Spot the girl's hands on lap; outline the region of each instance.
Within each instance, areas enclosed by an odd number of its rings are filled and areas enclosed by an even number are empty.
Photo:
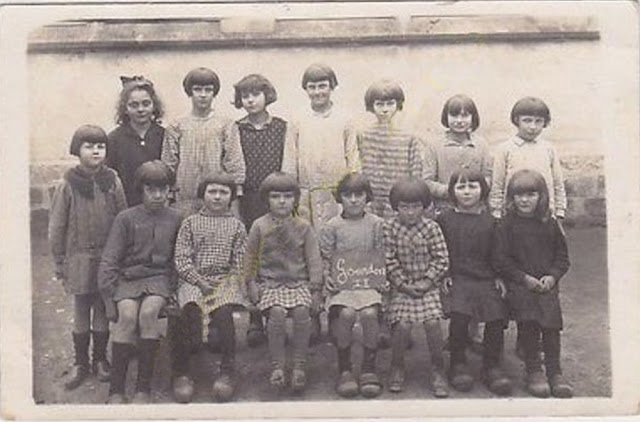
[[[453,282],[451,278],[452,277],[445,277],[441,286],[441,290],[445,295],[449,295],[451,291],[452,285],[453,287]]]
[[[338,292],[339,292],[339,290],[336,285],[333,279],[333,278],[327,276],[326,278],[325,276],[325,288],[327,292],[334,294]]]
[[[536,278],[527,274],[524,279],[525,286],[531,291],[536,292],[541,292],[543,288],[543,286],[541,282]]]
[[[507,289],[505,283],[502,279],[498,278],[494,281],[496,289],[500,292],[500,296],[503,300],[505,298],[507,293]]]
[[[249,297],[249,301],[254,305],[258,304],[260,300],[260,293],[257,284],[254,279],[253,281],[248,282],[247,287],[247,292]]]
[[[557,282],[553,276],[549,275],[544,275],[546,276],[541,277],[540,281],[542,285],[542,291],[547,292],[551,290],[555,286]]]
[[[118,319],[118,315],[117,306],[116,302],[109,298],[104,298],[103,301],[105,305],[105,312],[106,318],[110,321],[114,323],[116,323]]]
[[[214,292],[214,288],[212,284],[207,281],[199,281],[198,286],[202,292],[203,296],[208,296]]]

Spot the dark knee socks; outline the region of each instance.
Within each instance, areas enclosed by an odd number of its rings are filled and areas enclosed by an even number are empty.
[[[90,332],[76,333],[72,333],[75,357],[75,365],[89,367],[89,357],[88,352],[90,341]]]
[[[449,328],[449,337],[451,356],[451,365],[466,363],[467,362],[466,353],[468,334],[468,325],[471,319],[469,316],[458,313],[452,313]]]
[[[518,328],[520,336],[520,341],[525,353],[525,365],[527,373],[537,372],[542,371],[540,357],[540,342],[539,342],[541,331],[538,323],[531,321],[526,321],[518,324]]]
[[[109,394],[124,394],[125,390],[125,381],[129,362],[135,351],[135,347],[133,344],[127,343],[112,342],[112,365],[110,375],[110,383]]]
[[[273,369],[284,369],[285,359],[285,347],[286,333],[285,324],[286,318],[270,316],[267,323],[268,345],[271,357]]]
[[[189,369],[189,360],[190,354],[186,338],[187,332],[186,326],[187,322],[182,313],[178,316],[169,318],[168,332],[170,349],[171,363],[172,373],[174,377],[182,376],[187,374]]]
[[[338,370],[340,374],[346,371],[351,371],[352,367],[351,362],[351,345],[343,348],[337,348],[338,362]]]
[[[497,321],[486,322],[483,339],[483,365],[485,369],[493,368],[499,365],[504,345],[504,335],[503,331],[504,323],[501,319]]]
[[[560,331],[557,329],[552,329],[542,328],[542,338],[545,357],[545,367],[547,376],[550,377],[561,372],[560,361],[560,351],[561,347],[560,338]]]
[[[150,392],[150,386],[154,368],[155,360],[159,343],[159,339],[140,339],[139,342],[138,369],[138,375],[136,387],[136,391],[148,393]]]
[[[371,373],[375,372],[376,357],[377,353],[377,348],[372,348],[364,347],[363,354],[362,373]]]
[[[311,331],[311,319],[308,312],[298,312],[294,309],[293,314],[293,367],[303,369],[306,363]]]
[[[106,352],[109,338],[109,331],[92,331],[93,344],[93,348],[92,355],[93,362],[98,362],[107,360]]]
[[[235,328],[233,316],[233,310],[231,306],[223,306],[210,313],[209,332],[209,342],[218,341],[220,350],[222,356],[221,361],[221,369],[226,370],[233,370],[235,355]],[[217,334],[216,339],[213,339],[211,334],[215,328]]]

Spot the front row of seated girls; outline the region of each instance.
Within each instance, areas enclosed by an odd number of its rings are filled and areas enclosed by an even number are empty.
[[[144,203],[120,212],[123,193],[117,176],[103,169],[105,134],[91,127],[83,127],[72,144],[72,152],[80,157],[80,165],[56,194],[55,205],[74,195],[81,199],[55,209],[51,229],[58,274],[76,298],[77,311],[94,308],[94,331],[100,331],[101,308],[111,322],[112,364],[110,368],[101,347],[94,355],[96,372],[102,380],[110,369],[109,403],[126,403],[125,384],[129,361],[137,354],[138,372],[133,403],[150,403],[150,387],[160,336],[158,318],[168,301],[176,296],[182,313],[199,312],[208,322],[210,337],[221,353],[220,369],[213,385],[213,396],[219,401],[231,400],[236,390],[234,308],[255,306],[267,317],[268,345],[271,363],[270,383],[279,390],[289,386],[293,392],[302,392],[307,384],[306,367],[312,310],[325,306],[329,312],[330,329],[338,354],[337,394],[346,397],[377,397],[383,390],[376,365],[380,313],[392,327],[393,344],[387,390],[398,393],[404,389],[406,343],[413,323],[423,324],[431,360],[431,387],[435,397],[447,397],[449,385],[459,391],[469,391],[474,381],[465,357],[466,327],[471,317],[485,323],[482,381],[499,396],[511,393],[511,381],[501,368],[503,329],[509,315],[522,325],[527,389],[535,397],[572,397],[573,391],[560,368],[560,334],[562,318],[559,300],[559,281],[569,268],[566,241],[557,221],[549,216],[548,190],[544,178],[532,169],[515,172],[508,185],[509,214],[497,227],[483,205],[489,190],[482,175],[467,171],[452,175],[448,190],[456,205],[433,221],[424,215],[432,200],[425,182],[415,178],[401,179],[392,187],[389,200],[397,215],[385,220],[364,211],[372,193],[368,180],[355,172],[341,179],[335,193],[343,211],[320,230],[319,240],[309,223],[294,215],[301,191],[292,175],[274,172],[261,183],[259,194],[270,210],[254,222],[247,237],[243,224],[229,212],[237,187],[228,174],[216,174],[204,180],[196,190],[205,207],[184,221],[166,202],[174,174],[158,160],[142,164],[135,173],[135,183]],[[107,220],[90,222],[110,230],[106,243],[92,240],[98,249],[104,244],[99,269],[91,271],[89,259],[83,280],[71,279],[76,251],[68,246],[74,230],[92,232],[89,224],[74,224],[92,217],[99,206]],[[174,394],[177,401],[190,402],[194,383],[189,377],[189,338],[170,338]],[[78,319],[74,334],[78,372],[74,372],[72,389],[88,375],[85,341],[76,340],[88,331],[86,318]],[[362,327],[364,352],[361,369],[351,367],[352,330],[358,318]],[[440,319],[445,318],[444,301],[450,321],[451,361],[446,375]],[[293,318],[292,364],[286,365],[286,316]],[[101,298],[92,299],[90,287],[72,290],[69,281],[91,283],[95,272]],[[540,337],[544,350],[544,373],[540,356]],[[382,297],[390,295],[383,313]]]

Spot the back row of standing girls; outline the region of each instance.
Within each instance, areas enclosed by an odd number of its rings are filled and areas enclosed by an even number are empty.
[[[207,187],[226,183],[203,184],[206,176],[221,171],[229,175],[226,185],[233,187],[231,211],[241,216],[246,228],[269,210],[270,198],[259,190],[268,175],[281,169],[296,176],[302,188],[298,211],[322,231],[320,239],[331,240],[331,225],[340,227],[340,219],[349,220],[345,196],[336,195],[344,210],[331,198],[331,188],[346,170],[360,170],[371,185],[369,211],[388,219],[390,232],[409,243],[395,251],[396,265],[387,248],[387,269],[394,293],[384,304],[398,340],[394,344],[390,391],[400,391],[404,377],[401,363],[407,322],[424,322],[435,366],[434,391],[439,397],[447,394],[443,378],[437,319],[443,317],[436,288],[446,267],[442,258],[437,271],[428,262],[434,250],[447,251],[444,242],[436,242],[440,230],[422,218],[391,230],[394,214],[429,205],[429,190],[436,201],[436,211],[446,210],[453,191],[442,188],[459,169],[482,174],[487,183],[491,178],[491,160],[485,143],[473,134],[479,123],[478,112],[469,97],[455,96],[446,103],[441,118],[447,130],[443,141],[426,145],[393,125],[393,115],[403,107],[404,95],[397,83],[382,81],[371,85],[365,96],[366,109],[376,115],[376,123],[364,130],[350,131],[330,99],[337,82],[334,72],[325,65],[313,65],[304,73],[302,85],[311,98],[311,112],[302,120],[300,133],[289,123],[268,113],[265,108],[277,99],[275,89],[262,75],[250,75],[236,84],[235,106],[247,110],[247,117],[232,123],[221,120],[210,107],[221,86],[216,73],[206,68],[193,69],[182,82],[192,102],[192,113],[164,129],[156,123],[163,109],[151,82],[142,77],[124,78],[118,109],[119,127],[110,134],[106,147],[107,164],[120,174],[129,207],[141,203],[145,194],[151,206],[154,185],[171,185],[176,206],[184,217],[200,211]],[[97,262],[114,215],[124,207],[118,179],[105,167],[95,172],[83,161],[81,150],[101,137],[95,127],[77,131],[71,152],[81,157],[79,166],[68,173],[53,202],[50,234],[58,279],[63,279],[68,292],[75,295],[74,341],[76,364],[68,388],[76,388],[88,374],[89,317],[92,307],[94,340],[93,367],[99,378],[105,379],[110,371],[105,352],[108,335],[102,301],[95,295]],[[133,236],[141,247],[139,260],[125,254],[126,247],[106,248],[100,277],[107,304],[118,303],[110,313],[116,321],[113,338],[110,398],[117,402],[123,399],[125,371],[139,332],[140,365],[136,401],[148,401],[149,379],[159,334],[154,323],[170,295],[166,288],[154,286],[153,280],[166,278],[173,247],[170,228],[177,225],[173,215],[157,222],[168,236],[157,236],[153,219],[141,211],[118,224],[122,239]],[[243,240],[239,234],[226,250],[227,259],[219,260],[220,246],[214,242],[193,268],[182,269],[178,299],[183,310],[172,336],[172,361],[176,399],[186,401],[193,392],[193,382],[188,376],[188,339],[178,334],[189,333],[189,304],[198,303],[210,320],[209,338],[224,345],[220,382],[213,389],[218,398],[230,397],[233,348],[228,327],[232,322],[228,305],[242,303],[242,292],[235,291],[207,301],[212,292],[211,280],[187,274],[228,275],[231,261],[238,265]],[[490,203],[495,217],[501,217],[505,207],[505,184],[518,168],[531,168],[540,172],[549,192],[549,205],[555,217],[563,218],[566,202],[557,156],[550,144],[537,138],[550,119],[547,105],[534,98],[524,98],[513,107],[512,120],[519,134],[499,147],[494,166]],[[372,366],[377,343],[369,330],[365,344],[365,363],[357,385],[348,365],[349,330],[357,310],[364,325],[372,321],[370,309],[378,309],[377,300],[343,292],[329,300],[330,320],[338,348],[340,375],[337,391],[347,396],[360,392],[367,397],[379,395],[381,385]],[[276,289],[269,302],[264,296],[264,285],[250,285],[248,294],[269,317],[269,340],[272,357],[281,356],[283,310],[300,302],[313,310],[319,299],[318,283],[305,295],[292,297],[290,289]],[[561,328],[556,317],[551,324],[529,298],[522,303],[532,308],[519,330],[527,340],[525,352],[532,394],[548,395],[549,386],[539,375],[532,350],[540,345],[534,337]],[[294,390],[304,387],[305,333],[310,322],[305,312],[293,312],[298,355],[291,381]],[[389,197],[393,184],[404,177],[425,178],[430,189],[412,186],[401,209]],[[558,269],[548,290],[542,280],[548,269],[535,268],[535,273],[510,273],[533,291],[552,291],[563,272]],[[97,192],[112,192],[113,199],[107,207],[76,209],[76,216],[69,216],[71,199],[80,195],[93,200]],[[458,348],[458,359],[449,374],[452,384],[466,390],[469,375]],[[556,364],[547,370],[553,391],[562,396],[568,387]],[[160,157],[169,167],[168,173],[157,166],[138,175],[138,187],[134,176],[139,164]],[[273,385],[284,385],[284,367],[274,358]],[[195,226],[219,240],[220,224]],[[253,313],[252,331],[261,335],[262,313]],[[452,351],[462,343],[460,332],[451,332]],[[467,298],[462,315],[483,318],[467,308],[474,302]],[[128,290],[121,279],[145,279]],[[556,356],[552,342],[544,340],[546,356]],[[501,373],[487,371],[487,380],[504,381]],[[255,225],[254,234],[274,223],[268,219]],[[74,222],[75,234],[68,219],[88,219],[84,227]],[[224,227],[232,233],[241,233],[230,219]],[[273,265],[289,267],[276,252]],[[95,220],[96,210],[109,214],[103,221]],[[308,274],[315,274],[308,259],[302,259]],[[344,162],[335,159],[335,151],[344,151]],[[348,237],[338,242],[335,227],[333,242],[349,244]],[[122,257],[128,256],[127,271],[122,271]],[[410,242],[422,238],[422,251]],[[347,186],[346,193],[368,191]],[[259,280],[274,279],[258,270]],[[452,327],[467,327],[465,317]],[[330,277],[326,277],[327,290],[331,290]],[[88,240],[77,244],[79,234]],[[313,238],[303,225],[299,229]],[[458,284],[453,276],[452,292]],[[326,259],[331,250],[323,247]],[[297,192],[289,186],[283,192]],[[543,191],[537,184],[532,191]]]

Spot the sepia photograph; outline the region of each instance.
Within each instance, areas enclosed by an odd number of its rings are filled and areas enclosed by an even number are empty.
[[[639,279],[640,134],[638,13],[634,2],[548,1],[253,2],[8,4],[0,8],[2,213],[0,395],[3,419],[140,419],[557,416],[635,415],[638,411]]]

